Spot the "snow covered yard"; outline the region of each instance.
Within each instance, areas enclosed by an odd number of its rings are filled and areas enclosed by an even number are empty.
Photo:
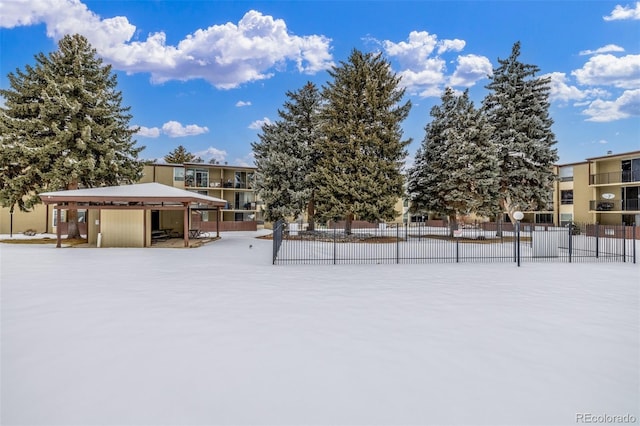
[[[578,414],[633,415],[640,422],[640,317],[639,266],[628,263],[526,263],[520,269],[511,264],[326,265],[271,265],[271,241],[253,238],[257,233],[225,233],[221,240],[196,249],[55,249],[53,245],[0,245],[1,289],[1,423],[50,425],[211,425],[222,424],[353,425],[357,424],[574,425]]]

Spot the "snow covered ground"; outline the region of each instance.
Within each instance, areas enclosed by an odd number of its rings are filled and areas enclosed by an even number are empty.
[[[629,263],[526,263],[519,269],[512,264],[320,265],[271,265],[271,241],[255,239],[256,233],[224,233],[221,240],[196,249],[124,249],[54,248],[54,245],[0,245],[1,289],[1,424],[6,425],[250,425],[428,425],[432,424],[485,425],[575,425],[579,414],[632,416],[640,423],[640,267]]]

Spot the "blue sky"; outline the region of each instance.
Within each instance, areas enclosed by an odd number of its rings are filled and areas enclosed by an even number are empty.
[[[141,128],[136,141],[146,147],[141,156],[146,159],[160,158],[181,144],[208,161],[212,158],[234,165],[252,165],[251,143],[257,141],[261,123],[278,120],[277,111],[286,99],[286,92],[298,90],[309,80],[320,87],[328,82],[327,69],[346,60],[353,49],[383,53],[401,79],[414,108],[403,124],[405,137],[411,138],[409,163],[424,136],[424,127],[430,120],[429,112],[447,85],[459,90],[468,89],[477,107],[486,93],[487,76],[498,63],[496,59],[509,56],[514,41],[522,42],[521,61],[539,66],[541,75],[552,76],[551,109],[561,163],[580,162],[585,158],[640,149],[640,2],[578,1],[274,1],[143,1],[1,0],[0,5],[0,87],[8,88],[7,73],[34,63],[34,54],[56,50],[58,40],[66,33],[83,33],[118,76],[119,88],[133,116],[131,124]]]

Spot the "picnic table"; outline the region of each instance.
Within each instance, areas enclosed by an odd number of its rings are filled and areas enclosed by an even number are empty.
[[[152,240],[165,240],[171,238],[170,229],[158,229],[160,230],[155,230],[151,232],[151,236]]]

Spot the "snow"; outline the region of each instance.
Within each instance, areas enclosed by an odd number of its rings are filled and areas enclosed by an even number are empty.
[[[253,238],[259,233],[222,233],[222,239],[196,249],[137,249],[55,248],[55,244],[27,245],[0,244],[1,290],[1,424],[74,425],[208,425],[227,424],[322,425],[435,424],[478,425],[575,425],[578,414],[631,415],[640,420],[640,301],[638,265],[627,263],[525,263],[520,269],[509,263],[420,264],[410,265],[271,265],[271,241]]]

